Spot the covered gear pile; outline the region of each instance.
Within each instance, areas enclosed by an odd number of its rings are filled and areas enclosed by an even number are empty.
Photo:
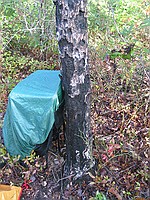
[[[63,120],[59,120],[62,116],[62,111],[61,107],[63,100],[61,81],[60,76],[59,78],[60,71],[38,70],[33,73],[16,85],[9,95],[7,108],[4,120],[3,131],[4,144],[5,144],[7,150],[12,156],[19,155],[21,159],[27,156],[29,156],[32,150],[37,148],[40,144],[44,143],[49,136],[56,120],[57,124],[57,127],[61,126]],[[58,121],[61,123],[58,126]],[[61,113],[58,113],[59,109]]]

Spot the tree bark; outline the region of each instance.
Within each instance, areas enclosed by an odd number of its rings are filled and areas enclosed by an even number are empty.
[[[66,137],[66,142],[67,164],[69,174],[74,173],[78,176],[80,176],[86,171],[93,166],[92,151],[92,139],[90,129],[90,95],[91,91],[90,82],[88,60],[88,45],[87,22],[87,0],[55,0],[56,8],[56,28],[57,36],[59,47],[62,75],[62,82],[65,94],[65,109],[66,131],[65,135]]]

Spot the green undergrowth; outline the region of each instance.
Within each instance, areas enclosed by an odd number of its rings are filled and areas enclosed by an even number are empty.
[[[33,72],[37,70],[41,70],[45,69],[49,70],[53,70],[58,68],[58,62],[55,57],[55,55],[54,53],[53,58],[50,58],[49,62],[45,61],[40,61],[34,57],[28,56],[23,55],[19,52],[12,53],[11,51],[7,51],[3,53],[2,63],[2,82],[1,86],[2,96],[1,113],[2,111],[4,112],[7,100],[8,95],[13,88],[14,88],[17,83],[26,77]],[[57,54],[56,57],[58,57]],[[53,59],[54,57],[54,61]]]

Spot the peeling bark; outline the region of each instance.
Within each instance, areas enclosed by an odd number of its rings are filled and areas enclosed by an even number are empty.
[[[87,0],[58,0],[55,2],[56,6],[56,29],[60,55],[61,64],[62,72],[62,79],[63,87],[65,92],[65,96],[66,134],[67,160],[68,172],[71,173],[71,172],[76,173],[77,177],[81,175],[91,167],[93,163],[91,150],[92,144],[92,140],[90,130],[90,94],[91,90],[90,85],[89,71],[88,60],[88,45],[87,22],[87,9],[86,11]]]

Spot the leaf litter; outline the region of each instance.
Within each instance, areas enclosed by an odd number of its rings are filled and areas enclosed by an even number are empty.
[[[138,61],[125,61],[125,67],[119,65],[119,59],[114,72],[114,67],[111,62],[102,61],[96,54],[91,53],[90,57],[91,75],[92,90],[91,115],[91,127],[94,139],[93,150],[93,155],[95,159],[95,167],[88,174],[89,177],[74,183],[71,176],[63,177],[63,168],[65,161],[62,155],[60,157],[59,152],[49,151],[49,162],[48,169],[45,169],[46,165],[45,158],[39,158],[34,155],[24,161],[27,166],[23,166],[18,162],[18,158],[11,159],[8,153],[5,152],[5,148],[1,144],[1,158],[8,161],[6,165],[0,170],[0,182],[4,184],[9,184],[21,186],[25,179],[30,187],[23,191],[22,200],[35,199],[91,199],[95,197],[98,191],[105,195],[106,199],[130,200],[131,199],[149,199],[149,153],[149,133],[149,98],[149,78],[147,68],[140,68]],[[8,91],[4,85],[2,95],[2,111],[1,120],[2,122],[7,103]],[[20,81],[23,73],[22,68],[16,75],[17,82]],[[130,64],[136,66],[134,73],[130,74]],[[65,152],[64,139],[63,137],[61,150]],[[55,141],[52,148],[58,150]],[[67,180],[67,184],[63,183]]]

